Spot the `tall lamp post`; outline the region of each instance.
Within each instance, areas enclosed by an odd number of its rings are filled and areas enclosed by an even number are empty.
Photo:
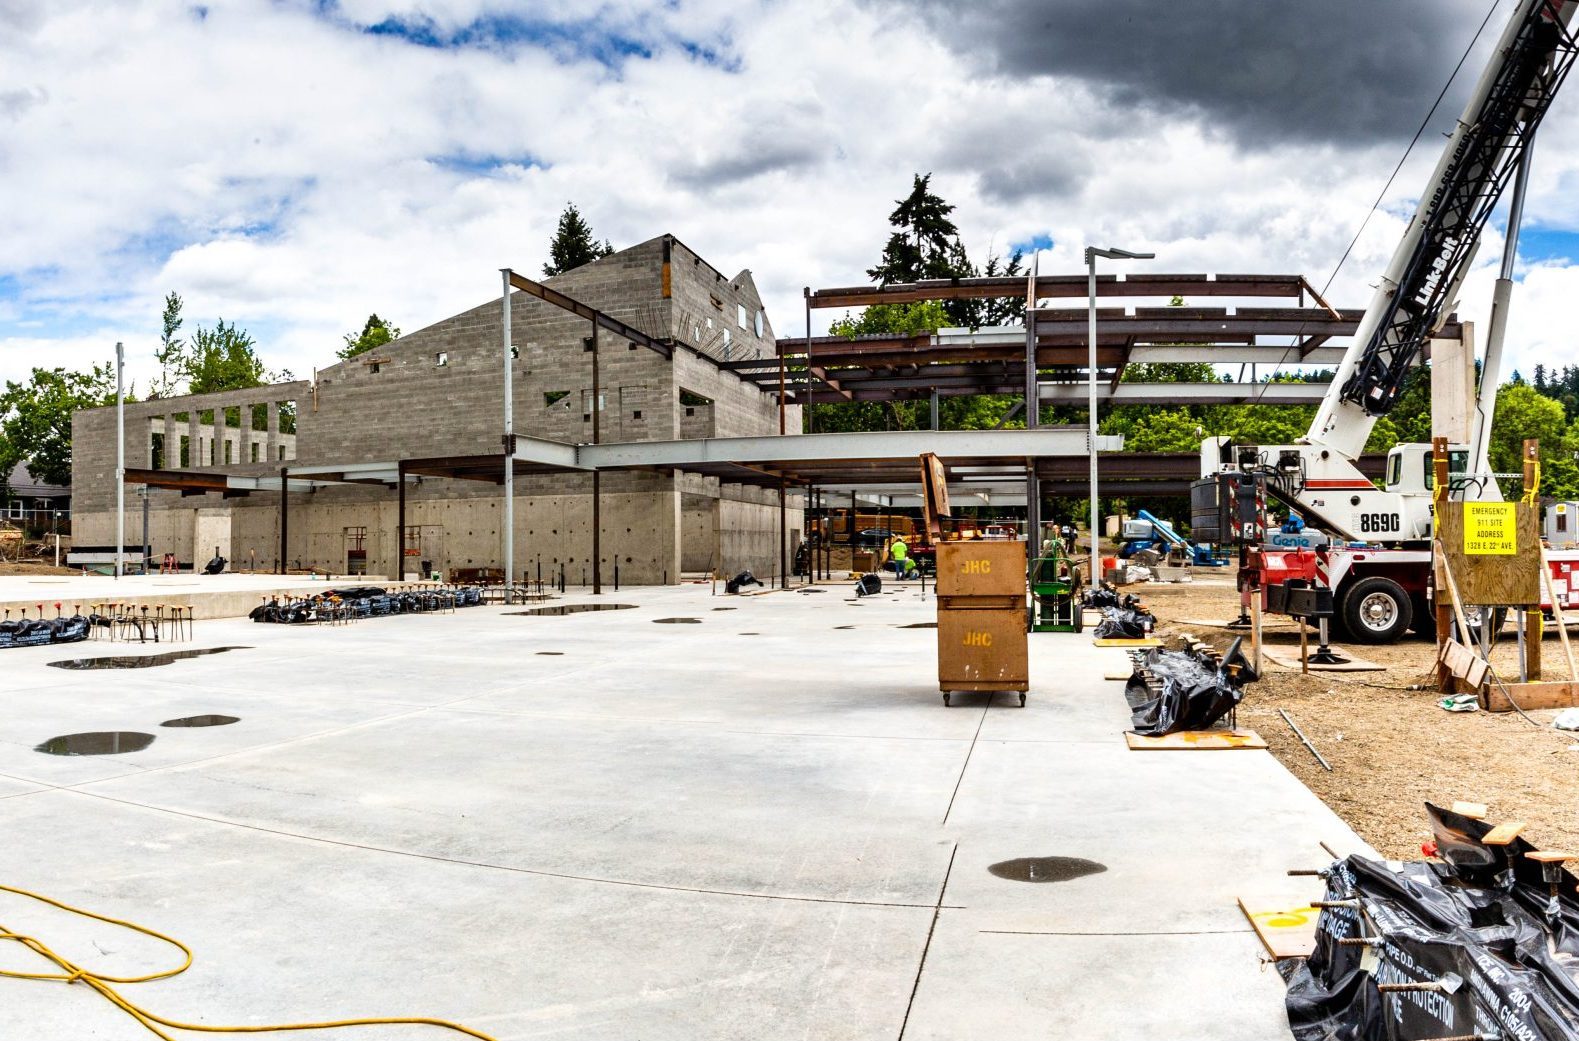
[[[1088,269],[1088,355],[1089,401],[1088,432],[1091,558],[1090,563],[1090,577],[1096,577],[1100,560],[1099,551],[1098,462],[1097,367],[1096,261],[1098,257],[1121,260],[1153,259],[1156,254],[1134,252],[1113,248],[1088,247],[1084,250]]]

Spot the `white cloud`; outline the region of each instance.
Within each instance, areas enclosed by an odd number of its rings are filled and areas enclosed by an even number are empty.
[[[1086,241],[1155,250],[1152,270],[1303,273],[1322,284],[1397,158],[1398,144],[1248,146],[1173,108],[1097,91],[1075,78],[1007,79],[969,67],[920,25],[858,1],[584,0],[555,6],[553,18],[647,41],[653,53],[612,67],[552,45],[429,47],[354,29],[390,17],[428,17],[445,33],[508,10],[499,0],[343,0],[327,19],[310,3],[212,2],[201,19],[187,3],[0,3],[0,224],[0,378],[15,378],[33,364],[79,364],[125,339],[135,375],[147,379],[164,292],[184,294],[189,325],[221,317],[258,330],[266,363],[302,374],[330,362],[342,335],[375,311],[410,331],[495,295],[499,266],[537,271],[559,210],[570,199],[618,247],[672,231],[724,270],[753,269],[782,335],[801,332],[801,287],[863,282],[889,231],[885,216],[917,172],[932,171],[974,257],[1046,233],[1055,240],[1042,271],[1076,271]],[[1363,307],[1435,155],[1431,139],[1403,172],[1332,289],[1334,303]],[[1579,123],[1562,98],[1544,135],[1530,213],[1553,226],[1579,226],[1574,192]],[[1531,269],[1511,357],[1558,348],[1557,309],[1574,270],[1551,265]],[[1401,125],[1411,125],[1429,99],[1398,99]],[[689,38],[717,52],[720,62],[699,60],[678,43]],[[1489,290],[1478,275],[1467,288],[1465,310]]]

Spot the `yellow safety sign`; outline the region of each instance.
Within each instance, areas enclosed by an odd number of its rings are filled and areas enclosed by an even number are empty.
[[[1463,516],[1464,534],[1464,551],[1466,555],[1516,555],[1517,549],[1516,503],[1465,503]]]

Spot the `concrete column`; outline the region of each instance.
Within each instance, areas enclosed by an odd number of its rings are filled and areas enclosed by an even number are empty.
[[[270,463],[277,462],[279,437],[279,409],[278,402],[270,401],[266,406],[265,454]]]
[[[226,409],[222,407],[215,407],[213,411],[213,420],[211,428],[212,444],[212,466],[225,466],[224,447],[227,434],[226,419]]]
[[[1446,437],[1451,444],[1468,444],[1472,435],[1476,396],[1475,373],[1475,343],[1472,323],[1464,322],[1462,340],[1439,338],[1430,340],[1431,360],[1431,409],[1433,437]]]
[[[163,436],[164,444],[163,459],[161,468],[167,470],[180,469],[179,447],[180,443],[179,426],[174,414],[168,414],[163,419]]]
[[[189,465],[194,468],[206,465],[200,451],[200,414],[198,410],[194,409],[188,411],[187,435],[189,444]]]

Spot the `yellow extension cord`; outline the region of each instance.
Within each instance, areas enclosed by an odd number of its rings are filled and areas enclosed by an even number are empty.
[[[25,980],[86,984],[163,1041],[177,1041],[158,1028],[209,1033],[256,1033],[297,1031],[380,1025],[422,1025],[438,1027],[484,1041],[498,1041],[489,1035],[457,1023],[440,1019],[420,1017],[359,1018],[332,1021],[249,1026],[218,1026],[188,1023],[160,1017],[124,998],[112,985],[144,983],[171,978],[187,970],[193,963],[193,952],[179,941],[146,927],[87,911],[26,890],[0,885],[0,891],[22,896],[73,914],[137,932],[171,945],[183,953],[184,960],[178,967],[141,976],[117,977],[95,973],[78,966],[35,938],[19,934],[0,923],[0,940],[16,941],[60,968],[60,973],[34,973],[0,970],[0,977]]]

